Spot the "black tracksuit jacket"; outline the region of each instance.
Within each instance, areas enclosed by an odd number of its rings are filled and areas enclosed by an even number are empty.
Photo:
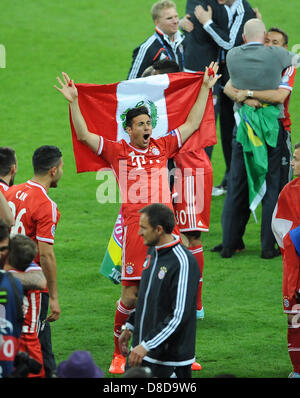
[[[132,64],[127,78],[132,79],[141,77],[143,73],[149,66],[153,65],[155,61],[162,59],[167,58],[174,61],[179,65],[179,69],[183,71],[184,61],[184,55],[183,44],[184,36],[178,31],[176,35],[176,39],[174,44],[174,48],[172,48],[168,39],[157,27],[155,33],[151,36],[139,46],[134,49],[132,57]]]
[[[137,309],[129,316],[126,326],[133,331],[132,347],[142,344],[148,352],[144,360],[151,363],[169,366],[186,366],[195,362],[196,312],[197,293],[200,276],[200,271],[195,257],[183,246],[179,243],[178,239],[166,246],[149,248],[142,275],[138,296]]]
[[[185,68],[195,71],[203,70],[213,61],[217,61],[222,64],[225,60],[227,51],[233,47],[241,45],[243,42],[242,36],[244,24],[251,18],[257,18],[249,2],[245,0],[237,0],[234,6],[235,10],[231,22],[225,6],[218,4],[217,0],[187,0],[186,13],[191,14],[191,20],[194,25],[194,30],[189,33],[185,33]],[[194,15],[194,10],[197,5],[202,5],[206,10],[208,5],[212,8],[213,16],[212,15],[213,23],[205,30]],[[223,76],[222,80],[226,82],[229,78],[227,71],[221,70],[219,71]]]

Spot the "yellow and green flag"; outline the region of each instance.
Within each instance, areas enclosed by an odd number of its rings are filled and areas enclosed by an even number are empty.
[[[261,108],[254,108],[245,104],[238,112],[240,119],[238,126],[236,139],[243,147],[243,152],[248,181],[249,193],[249,206],[255,217],[255,210],[265,195],[266,189],[266,176],[268,169],[268,151],[267,146],[276,147],[277,143],[279,129],[278,118],[280,111],[277,106],[270,105],[266,105]]]
[[[121,207],[119,214],[115,223],[114,228],[109,241],[107,249],[100,267],[100,273],[107,277],[109,279],[115,284],[119,284],[121,281],[121,275],[122,253],[123,224],[122,209]]]

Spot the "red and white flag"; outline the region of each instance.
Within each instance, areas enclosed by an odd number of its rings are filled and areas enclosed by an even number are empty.
[[[146,104],[151,115],[153,130],[153,138],[157,138],[176,128],[184,123],[197,97],[203,81],[203,72],[194,73],[178,72],[180,73],[165,74],[123,81],[118,83],[101,85],[95,84],[76,84],[81,112],[86,122],[89,131],[115,141],[123,139],[129,142],[129,137],[125,128],[125,116],[128,109]],[[212,93],[210,89],[207,107],[200,128],[186,142],[181,150],[183,151],[215,145],[217,141]],[[96,155],[86,146],[77,140],[71,117],[70,119],[77,172],[97,171],[104,168],[109,168],[108,164],[100,157]]]

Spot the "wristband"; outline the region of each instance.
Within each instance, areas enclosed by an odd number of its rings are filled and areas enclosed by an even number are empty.
[[[122,332],[126,330],[131,331],[125,326],[127,325],[123,325],[122,324],[121,329]]]

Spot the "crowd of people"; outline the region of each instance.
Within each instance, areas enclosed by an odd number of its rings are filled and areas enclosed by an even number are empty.
[[[64,71],[55,87],[67,100],[77,140],[107,162],[117,178],[121,194],[128,199],[122,202],[123,222],[121,296],[117,303],[114,328],[114,351],[109,373],[129,375],[129,369],[148,369],[153,377],[191,377],[191,372],[203,369],[196,359],[195,347],[197,320],[205,318],[202,297],[204,261],[201,233],[209,231],[211,196],[225,194],[222,216],[222,242],[210,250],[220,253],[220,258],[229,258],[246,247],[243,238],[249,217],[262,202],[261,241],[261,259],[271,259],[282,254],[285,280],[284,309],[288,316],[288,342],[293,371],[290,377],[300,377],[300,340],[297,322],[299,295],[298,271],[300,263],[297,249],[288,241],[293,254],[285,255],[286,236],[299,225],[296,214],[289,214],[289,228],[276,220],[276,211],[283,206],[280,192],[289,189],[293,174],[298,177],[299,145],[292,155],[289,103],[296,72],[293,56],[288,50],[288,35],[276,26],[266,30],[261,13],[245,0],[187,0],[185,16],[180,20],[175,3],[169,0],[160,0],[153,5],[151,11],[155,32],[134,50],[128,80],[169,73],[201,73],[202,85],[184,123],[156,139],[152,138],[151,114],[146,106],[133,107],[126,112],[125,123],[130,142],[108,140],[99,133],[90,132],[81,111],[78,91],[74,81]],[[77,352],[57,367],[52,349],[50,324],[60,317],[56,275],[56,259],[54,249],[55,230],[60,218],[57,206],[49,196],[49,189],[57,187],[63,172],[63,158],[59,147],[45,145],[36,149],[32,157],[33,177],[20,185],[13,182],[18,169],[16,154],[12,148],[0,146],[0,288],[8,292],[0,300],[7,323],[0,330],[0,377],[11,377],[19,371],[15,361],[20,353],[26,353],[26,377],[103,377],[103,371],[96,366],[89,352]],[[186,141],[200,128],[211,93],[214,98],[215,121],[220,117],[220,131],[226,171],[220,186],[213,187],[212,146],[181,151]],[[165,200],[161,203],[152,203],[150,193],[141,204],[130,200],[130,188],[134,182],[128,175],[138,167],[132,156],[143,156],[143,168],[147,174],[145,193],[150,176],[165,170],[157,189]],[[204,171],[204,186],[201,211],[197,205],[195,194],[178,202],[173,200],[180,189],[195,192],[196,167]],[[192,174],[178,182],[178,178],[169,179],[170,170],[192,167]],[[126,161],[127,171],[125,178],[120,178],[120,161]],[[12,345],[15,355],[5,356],[7,344]],[[78,370],[79,363],[86,363],[86,372]],[[293,268],[293,286],[289,286],[291,268]],[[175,214],[185,214],[184,220]]]

